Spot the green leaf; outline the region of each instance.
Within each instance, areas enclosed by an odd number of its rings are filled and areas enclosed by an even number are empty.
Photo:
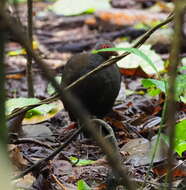
[[[186,96],[186,74],[181,74],[183,75],[178,75],[176,79],[176,100],[179,100],[177,101],[181,100],[180,97],[181,95],[183,100]]]
[[[186,141],[180,141],[182,142],[177,142],[176,144],[175,151],[179,154],[177,155],[182,156],[182,153],[186,151]]]
[[[7,116],[9,114],[14,110],[18,108],[23,108],[21,107],[27,106],[40,102],[40,100],[36,98],[26,98],[20,97],[22,98],[16,98],[10,99],[6,101],[6,112]]]
[[[25,124],[33,124],[40,123],[49,119],[53,117],[64,108],[62,102],[59,100],[50,104],[44,104],[35,108],[32,109],[27,112],[24,119],[22,123]]]
[[[91,189],[84,180],[78,180],[77,184],[78,188],[76,189],[81,190],[91,190]]]
[[[142,52],[142,53],[146,55],[145,57],[149,56],[147,57],[149,58],[144,58],[137,54],[133,54],[135,53],[129,55],[123,59],[117,62],[117,63],[120,68],[131,69],[139,67],[146,73],[150,75],[153,75],[158,73],[156,72],[161,72],[164,68],[164,63],[161,57],[155,51],[151,49],[151,45],[142,45],[138,50]],[[116,46],[118,47],[129,47],[133,44],[125,43],[121,43]]]
[[[95,12],[96,10],[105,9],[109,9],[110,7],[109,1],[107,0],[58,0],[57,2],[52,5],[49,9],[55,13],[55,14],[60,15],[68,16],[77,15],[84,13],[88,13],[89,14]]]
[[[76,166],[84,166],[89,165],[94,163],[96,161],[90,160],[80,159],[78,160],[78,158],[71,156],[70,159],[72,162],[73,163],[77,163]],[[78,161],[78,163],[76,162]]]
[[[176,125],[176,138],[180,140],[186,140],[186,119],[181,121],[177,124]]]
[[[12,111],[18,108],[22,108],[22,107],[31,105],[40,102],[40,100],[36,98],[26,98],[20,97],[22,98],[16,98],[10,99],[7,101],[6,102],[6,115],[11,114]],[[25,118],[31,118],[32,116],[39,115],[44,115],[48,113],[53,113],[51,112],[55,111],[56,105],[52,103],[53,104],[44,104],[40,106],[34,108],[26,112],[28,113],[25,114]]]
[[[144,79],[143,78],[142,83],[145,88],[148,88],[148,91],[149,95],[156,95],[158,94],[158,90],[157,92],[156,89],[160,89],[161,91],[162,92],[166,94],[167,96],[166,91],[166,86],[167,82],[165,81],[158,80],[152,79]],[[175,96],[177,101],[182,101],[184,103],[186,100],[186,75],[184,74],[182,75],[178,75],[176,79],[176,91]],[[160,94],[160,91],[159,92]]]
[[[177,155],[182,156],[182,153],[186,151],[186,120],[184,120],[180,121],[180,122],[176,124],[175,129],[175,133],[174,146],[174,150],[179,154]],[[169,137],[164,134],[161,134],[162,137],[166,144],[167,143],[169,146]]]
[[[54,94],[56,92],[51,83],[49,83],[47,89],[47,93],[50,95]],[[60,76],[56,76],[58,77],[55,77],[56,82],[59,84],[61,84],[62,77]]]
[[[177,69],[180,71],[186,70],[186,66],[183,66]]]
[[[32,116],[39,115],[44,115],[48,113],[53,113],[51,112],[55,109],[56,105],[54,104],[44,104],[40,106],[39,106],[28,111],[27,112],[25,115],[26,118],[31,118]]]
[[[151,96],[156,96],[160,94],[161,92],[161,90],[156,88],[151,88],[147,90],[148,94]]]
[[[123,51],[128,52],[134,54],[139,57],[146,62],[147,65],[151,67],[151,71],[153,68],[153,71],[154,69],[153,74],[156,73],[157,75],[159,71],[158,70],[156,66],[149,57],[144,52],[139,49],[135,48],[104,48],[106,49],[94,50],[91,52],[95,53],[107,51]],[[140,65],[141,65],[139,60],[134,64],[133,65],[131,60],[135,60],[133,58],[131,59],[130,57],[130,64],[128,65],[131,69],[131,65],[133,69],[134,68],[135,68],[139,66]],[[126,66],[125,60],[130,56],[132,55],[130,55],[125,58],[124,58],[122,63],[124,64],[120,64],[119,65],[120,61],[118,62],[118,66],[121,67],[122,67],[122,65],[126,68],[125,66]],[[148,67],[146,66],[142,66],[142,68],[147,74],[149,73],[144,70],[147,70]]]
[[[186,120],[183,120],[177,124],[176,123],[175,131],[176,129],[175,134],[175,151],[181,156],[184,151],[186,151]]]
[[[145,88],[154,88],[155,87],[161,90],[161,91],[165,93],[166,91],[166,89],[165,82],[160,80],[150,79],[144,79],[143,78],[142,83]]]

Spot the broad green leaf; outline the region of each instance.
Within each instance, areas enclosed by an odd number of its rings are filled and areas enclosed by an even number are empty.
[[[182,121],[177,124],[176,123],[175,134],[175,151],[181,156],[184,151],[186,151],[186,120],[182,120]]]
[[[159,80],[151,79],[143,79],[142,82],[143,86],[148,89],[149,95],[156,95],[158,94],[158,91],[155,91],[153,90],[160,89],[161,91],[162,92],[166,94],[166,83],[168,82]],[[178,75],[176,79],[176,92],[175,97],[176,95],[176,100],[179,101],[185,102],[186,100],[186,75],[184,74],[182,75]],[[159,92],[160,94],[160,90]]]
[[[149,75],[152,75],[157,74],[162,71],[164,70],[164,63],[161,57],[153,50],[151,50],[151,46],[149,45],[143,45],[138,49],[133,48],[131,49],[135,49],[130,51],[131,48],[128,49],[130,50],[125,50],[132,53],[121,60],[117,62],[117,63],[120,68],[131,69],[141,67],[142,70]],[[118,47],[127,47],[131,46],[131,44],[125,43],[121,43],[116,46]],[[120,54],[124,52],[120,51],[119,54]]]
[[[28,111],[25,116],[24,121],[23,119],[23,124],[33,124],[40,123],[49,119],[53,117],[64,108],[62,103],[59,99],[59,101],[49,104],[44,104]]]
[[[176,138],[180,140],[186,140],[186,120],[183,120],[177,124],[176,125]]]
[[[25,117],[23,121],[23,124],[32,124],[41,122],[51,118],[52,117],[62,109],[63,109],[63,105],[60,100],[59,102],[48,104],[44,104],[40,106],[34,108],[26,112]],[[40,100],[36,98],[15,98],[11,99],[10,98],[7,102],[6,100],[6,115],[11,114],[12,111],[18,108],[22,108],[22,107],[31,105],[40,102]]]
[[[16,98],[10,99],[6,101],[6,113],[7,115],[11,113],[11,112],[17,108],[21,108],[22,107],[27,106],[40,102],[40,100],[36,98],[26,98],[20,97],[22,98]]]
[[[70,159],[73,163],[76,163],[77,161],[79,162],[75,165],[78,166],[84,166],[89,165],[94,163],[96,161],[90,160],[80,159],[78,160],[78,158],[71,156]]]
[[[149,88],[147,91],[150,96],[156,96],[160,94],[161,92],[161,90],[157,88]]]
[[[50,112],[54,111],[55,107],[56,107],[55,104],[44,104],[40,106],[39,106],[28,111],[27,112],[25,115],[26,118],[30,118],[35,115],[44,115],[48,113],[52,113]]]
[[[49,119],[53,117],[64,108],[62,103],[59,99],[58,101],[50,104],[44,104],[35,108],[32,109],[27,112],[23,121],[23,124],[33,124],[40,123]]]
[[[175,148],[176,153],[177,152],[179,156],[182,156],[182,153],[186,151],[186,139],[185,141],[181,141],[176,143]]]
[[[109,1],[107,0],[59,0],[53,4],[49,9],[55,13],[55,14],[60,15],[68,16],[77,15],[84,13],[92,13],[97,10],[105,9],[109,9],[110,7]]]
[[[176,100],[179,100],[177,101],[181,100],[180,97],[181,95],[183,100],[186,96],[186,74],[181,74],[183,75],[178,75],[176,81]]]
[[[92,52],[94,53],[108,51],[116,51],[123,52],[123,51],[131,53],[133,54],[131,54],[119,61],[117,63],[120,68],[125,68],[127,69],[136,68],[140,66],[145,73],[150,74],[157,74],[164,69],[163,62],[160,56],[153,51],[151,50],[149,45],[144,45],[138,49],[136,48],[124,48],[120,47],[114,48],[109,48],[98,50],[93,50]]]
[[[77,190],[91,190],[91,189],[84,180],[79,180],[77,183],[77,188],[78,186]]]
[[[142,83],[145,88],[154,88],[155,87],[161,90],[161,91],[165,93],[166,91],[166,89],[165,82],[160,80],[150,79],[144,79],[143,78]]]
[[[175,142],[174,147],[175,145],[174,150],[179,154],[177,155],[182,156],[182,153],[186,151],[186,120],[184,120],[180,121],[180,122],[176,124],[175,129],[175,137],[174,144]],[[167,135],[163,134],[161,134],[162,137],[164,141],[168,144],[169,144],[169,137]]]

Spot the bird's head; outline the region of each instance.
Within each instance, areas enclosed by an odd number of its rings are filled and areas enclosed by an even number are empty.
[[[104,49],[109,48],[114,48],[115,47],[113,43],[109,41],[103,41],[96,43],[96,44],[94,48],[96,50]],[[110,58],[112,56],[116,56],[119,54],[115,51],[106,51],[104,52],[98,52],[98,54],[106,58]]]

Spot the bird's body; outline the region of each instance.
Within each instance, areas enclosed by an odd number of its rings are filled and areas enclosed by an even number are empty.
[[[96,72],[92,74],[85,79],[81,81],[76,85],[69,90],[80,102],[89,113],[91,115],[97,116],[99,118],[103,117],[109,112],[110,112],[113,106],[115,100],[119,92],[120,88],[121,77],[118,69],[116,65],[114,64]],[[62,84],[64,88],[79,78],[95,68],[109,58],[108,55],[104,57],[100,54],[83,53],[77,54],[72,57],[66,64],[62,72]],[[71,112],[69,114],[72,120],[76,120]]]

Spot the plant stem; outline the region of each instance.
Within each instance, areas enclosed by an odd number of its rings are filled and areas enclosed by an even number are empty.
[[[0,22],[1,23],[0,26],[0,145],[4,150],[1,151],[6,154],[7,154],[7,129],[6,125],[5,108],[5,99],[6,101],[5,94],[5,71],[4,58],[4,54],[6,34],[5,27],[6,27],[3,22]],[[5,2],[0,2],[0,11],[3,11],[4,9]],[[2,19],[1,16],[0,19]]]
[[[27,77],[28,93],[28,97],[34,97],[34,89],[33,85],[32,66],[32,58],[28,53],[27,55]],[[28,24],[28,37],[30,46],[33,51],[33,43],[32,45],[33,37],[33,29],[32,31],[33,23],[32,16],[33,4],[32,0],[27,0],[27,5],[28,13],[27,11],[28,16],[27,14]]]
[[[175,29],[172,43],[172,47],[169,60],[170,61],[169,72],[168,88],[167,99],[167,106],[165,116],[166,126],[168,127],[168,131],[169,141],[170,145],[168,153],[168,173],[167,180],[168,184],[169,184],[167,189],[171,189],[172,187],[172,171],[171,169],[173,165],[173,153],[174,147],[175,127],[176,121],[175,117],[176,111],[175,88],[175,85],[177,73],[177,67],[179,63],[180,58],[179,57],[181,47],[182,37],[183,17],[184,16],[183,11],[186,4],[186,0],[179,0],[175,1],[175,8],[174,27]]]

